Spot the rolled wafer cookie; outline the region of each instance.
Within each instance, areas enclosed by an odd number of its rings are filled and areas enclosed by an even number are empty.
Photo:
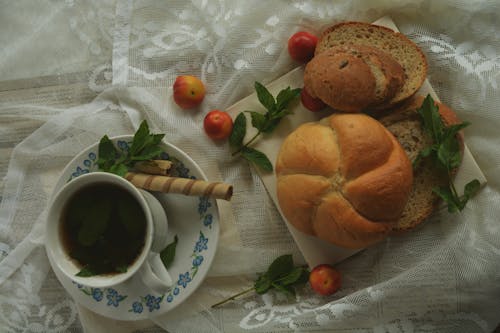
[[[211,182],[187,178],[174,177],[131,172],[128,172],[124,177],[135,186],[142,189],[167,193],[183,194],[189,196],[204,196],[219,199],[228,200],[232,197],[233,189],[232,185],[220,182]]]

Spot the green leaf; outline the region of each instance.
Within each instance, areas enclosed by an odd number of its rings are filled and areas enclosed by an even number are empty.
[[[251,114],[251,122],[253,127],[260,131],[263,131],[265,128],[267,121],[266,116],[263,114],[258,112],[252,111],[244,111]]]
[[[435,164],[440,169],[444,172],[448,182],[448,186],[432,189],[436,194],[448,204],[448,212],[462,211],[466,203],[477,189],[479,181],[475,180],[471,181],[469,189],[464,189],[464,195],[459,197],[453,183],[452,178],[455,169],[459,167],[462,161],[462,154],[458,136],[458,132],[470,124],[467,122],[447,126],[443,123],[438,108],[429,94],[424,100],[421,107],[417,111],[421,117],[423,127],[425,132],[433,141],[432,147],[427,147],[420,152],[413,163],[414,167],[423,158],[430,157]]]
[[[275,280],[283,277],[289,274],[293,271],[294,267],[292,255],[287,254],[279,257],[274,260],[269,267],[266,273],[271,280]]]
[[[464,190],[464,196],[467,200],[474,196],[478,192],[480,188],[480,184],[479,180],[475,179],[465,185]]]
[[[244,114],[240,113],[235,119],[234,123],[233,124],[233,129],[229,138],[229,142],[231,147],[235,148],[239,148],[243,145],[243,140],[246,134],[246,118]]]
[[[279,124],[281,120],[281,118],[277,118],[269,120],[265,127],[262,131],[262,133],[269,133],[273,131]]]
[[[128,171],[128,168],[123,164],[115,164],[109,168],[108,172],[115,174],[119,176],[124,177]]]
[[[283,286],[291,285],[297,282],[302,277],[304,270],[304,268],[300,267],[294,267],[289,273],[278,280],[280,284],[285,285]]]
[[[162,152],[163,151],[161,147],[154,145],[148,145],[135,155],[131,156],[131,161],[147,161],[159,156]]]
[[[276,108],[277,112],[278,112],[288,107],[288,104],[298,96],[300,95],[301,90],[300,88],[292,89],[288,86],[287,88],[280,91],[277,96],[276,101]]]
[[[427,157],[431,155],[434,152],[435,146],[429,146],[420,151],[418,155],[417,155],[415,159],[412,163],[414,169],[417,167],[422,159]]]
[[[84,219],[78,232],[77,237],[79,243],[84,246],[90,246],[94,244],[103,234],[107,227],[112,207],[110,200],[101,200],[94,203],[93,208],[86,215]]]
[[[76,276],[83,277],[88,277],[93,276],[98,274],[90,268],[89,265],[85,265],[76,275]]]
[[[161,141],[165,134],[150,134],[147,122],[144,120],[140,125],[134,136],[132,142],[128,151],[118,151],[106,135],[101,138],[99,145],[99,157],[97,163],[100,169],[104,171],[116,174],[120,176],[124,177],[128,171],[128,169],[134,166],[135,162],[140,161],[145,161],[153,159],[160,155],[163,151],[160,146]]]
[[[176,234],[174,237],[174,241],[167,245],[165,249],[160,252],[160,257],[165,267],[165,268],[169,268],[175,257],[177,242],[178,244],[178,238]]]
[[[99,157],[97,163],[100,169],[104,171],[108,171],[112,166],[114,164],[114,160],[117,158],[118,152],[114,145],[107,135],[104,135],[101,139],[98,146],[98,153]]]
[[[453,213],[462,209],[460,200],[453,194],[449,187],[440,187],[438,188],[433,188],[433,192],[437,194],[441,199],[447,203],[448,211],[448,212]]]
[[[147,143],[149,136],[149,127],[146,121],[144,120],[143,120],[140,125],[134,136],[129,152],[132,155],[136,155]]]
[[[253,148],[248,147],[244,147],[241,151],[242,156],[249,161],[253,163],[260,168],[265,171],[269,172],[273,170],[273,167],[271,163],[265,154]]]
[[[270,112],[275,109],[275,100],[271,93],[269,92],[265,86],[258,82],[255,82],[254,86],[257,94],[258,99],[263,106]]]
[[[294,285],[303,284],[307,283],[309,280],[310,271],[307,268],[303,267],[302,270],[301,276],[295,281]]]
[[[99,143],[98,150],[99,157],[103,158],[104,159],[115,159],[117,154],[117,150],[112,142],[107,135],[104,135],[101,139]]]
[[[269,278],[267,274],[263,274],[258,278],[254,284],[254,288],[257,294],[265,294],[272,286],[272,282]]]
[[[440,142],[443,134],[444,129],[444,125],[442,121],[441,117],[438,111],[438,108],[435,104],[430,94],[424,99],[422,106],[416,111],[421,115],[424,125],[424,129],[433,140],[436,143]]]
[[[273,282],[272,285],[275,289],[279,291],[284,293],[287,297],[291,297],[295,296],[295,291],[293,287],[291,286],[286,286],[276,282]]]

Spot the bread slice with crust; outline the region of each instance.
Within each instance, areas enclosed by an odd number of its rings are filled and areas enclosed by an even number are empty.
[[[335,46],[316,56],[306,65],[304,75],[304,87],[311,96],[320,99],[335,110],[346,112],[361,112],[378,106],[391,99],[404,84],[404,72],[402,67],[388,54],[376,48],[367,46],[346,44],[341,46]]]
[[[435,187],[444,186],[448,184],[447,176],[444,176],[434,165],[432,161],[424,160],[414,169],[414,180],[409,199],[401,216],[393,229],[394,232],[399,232],[414,228],[428,218],[437,208],[441,201],[439,197],[431,190]],[[382,116],[378,119],[398,140],[409,157],[410,161],[414,161],[421,150],[428,146],[432,145],[432,139],[424,132],[417,109],[421,106],[424,99],[423,96],[416,95],[403,104],[391,110],[387,111],[386,115]],[[439,112],[445,125],[449,126],[460,122],[455,113],[445,105],[441,103],[436,103],[439,108]],[[463,137],[461,133],[458,136],[461,145],[463,148]]]
[[[335,46],[350,44],[362,45],[377,48],[389,54],[403,67],[405,79],[404,85],[400,88],[392,99],[383,104],[378,108],[387,108],[395,105],[412,96],[422,86],[427,74],[427,64],[425,56],[418,46],[404,35],[382,26],[361,22],[354,22],[350,21],[340,23],[330,27],[323,32],[317,44],[315,51],[315,56]]]
[[[318,98],[328,105],[337,110],[347,112],[360,112],[376,101],[377,78],[374,75],[371,68],[365,61],[350,53],[346,52],[342,52],[334,49],[330,49],[316,56],[306,65],[304,73],[304,89],[314,98]]]
[[[397,93],[404,83],[404,70],[400,64],[389,54],[377,48],[364,45],[350,44],[346,44],[330,48],[339,52],[345,52],[356,56],[364,60],[369,66],[376,79],[377,84],[375,93],[376,97],[376,101],[371,106],[375,106],[391,99]]]

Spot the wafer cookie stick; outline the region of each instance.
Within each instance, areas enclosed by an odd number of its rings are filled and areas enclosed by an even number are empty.
[[[186,178],[173,177],[140,173],[128,172],[124,177],[128,180],[136,187],[148,190],[169,193],[183,194],[189,196],[204,196],[219,199],[230,200],[233,192],[233,186],[222,182],[211,182]]]

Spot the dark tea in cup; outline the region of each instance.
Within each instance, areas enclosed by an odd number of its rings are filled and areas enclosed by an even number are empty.
[[[145,213],[136,198],[121,187],[108,182],[97,182],[82,187],[72,194],[62,211],[60,229],[61,237],[65,251],[77,264],[81,269],[76,275],[81,277],[105,274],[113,274],[126,272],[128,267],[133,263],[142,251],[144,246],[147,225]]]

